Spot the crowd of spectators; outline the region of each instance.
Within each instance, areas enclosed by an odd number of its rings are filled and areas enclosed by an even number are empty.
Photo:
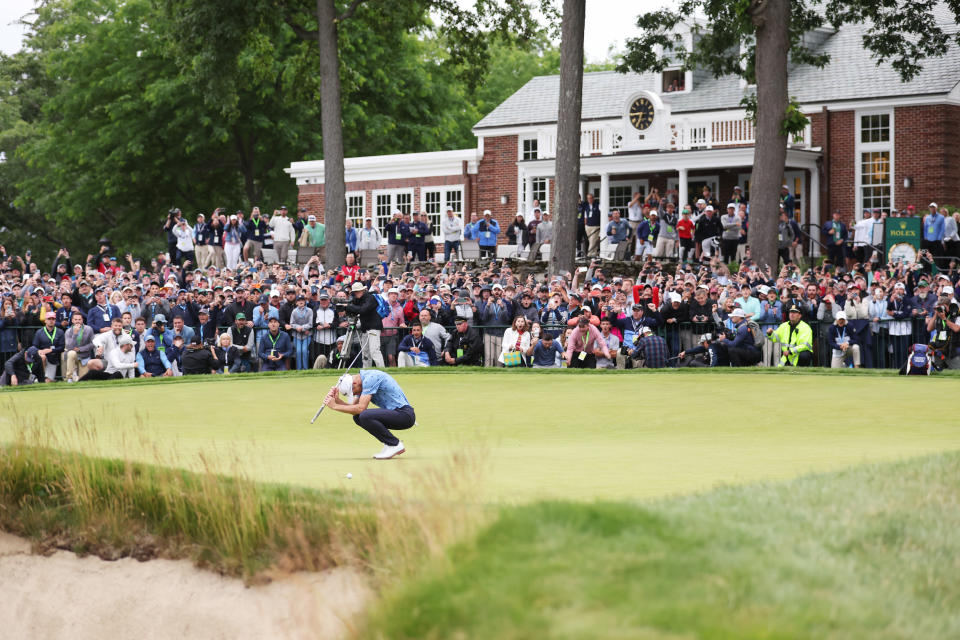
[[[6,385],[40,381],[165,376],[336,367],[345,359],[361,358],[364,366],[474,366],[604,368],[703,366],[765,366],[902,367],[913,344],[930,344],[941,366],[960,368],[960,324],[954,291],[960,277],[955,258],[939,264],[949,247],[935,232],[916,261],[884,265],[869,242],[831,255],[820,265],[804,265],[787,245],[777,268],[755,264],[744,241],[740,204],[733,200],[727,214],[713,217],[706,191],[692,206],[701,210],[695,223],[685,209],[678,220],[669,197],[653,193],[633,203],[626,221],[613,214],[607,235],[635,239],[633,254],[638,261],[627,275],[627,262],[616,262],[618,278],[596,257],[570,273],[549,277],[519,263],[491,259],[501,228],[488,211],[464,224],[449,211],[438,229],[398,212],[387,226],[386,251],[381,250],[381,233],[366,220],[360,229],[349,228],[346,265],[323,267],[324,227],[302,210],[288,217],[284,206],[270,216],[215,213],[189,226],[178,210],[171,210],[163,227],[169,247],[145,263],[128,254],[120,262],[105,237],[98,253],[75,265],[64,248],[47,271],[30,256],[10,256],[0,246],[0,349]],[[529,220],[521,215],[505,229],[509,239],[534,249],[550,242],[550,218],[536,206]],[[592,195],[581,209],[583,252],[589,256],[599,245]],[[461,240],[477,239],[485,255],[477,262],[459,261]],[[715,243],[697,239],[702,220],[715,220]],[[427,262],[433,254],[433,231],[443,237],[444,263]],[[378,250],[377,263],[359,265],[354,250]],[[839,219],[825,231],[846,234]],[[272,249],[276,262],[264,263],[264,249]],[[868,211],[869,225],[884,218]],[[794,221],[785,209],[781,227]],[[296,247],[297,262],[286,259]]]

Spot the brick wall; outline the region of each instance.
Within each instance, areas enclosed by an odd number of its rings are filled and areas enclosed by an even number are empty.
[[[918,212],[926,213],[929,202],[957,204],[959,200],[957,194],[960,189],[960,151],[955,142],[960,120],[960,107],[951,105],[924,105],[897,107],[894,114],[895,133],[894,176],[895,204],[899,210],[913,204]],[[911,188],[905,188],[902,181],[908,177],[912,179]]]
[[[483,146],[484,152],[477,175],[473,210],[481,217],[484,209],[489,209],[502,229],[498,242],[505,243],[505,229],[515,217],[517,211],[523,204],[516,202],[518,195],[518,175],[517,168],[518,146],[517,135],[484,138]],[[508,195],[508,201],[506,205],[501,204],[501,195]]]
[[[856,201],[855,192],[857,163],[855,145],[855,123],[853,111],[829,111],[827,115],[829,126],[828,175],[826,180],[827,188],[826,199],[821,204],[821,220],[828,220],[833,210],[840,210],[843,219],[850,223],[854,218]],[[822,113],[814,118],[813,137],[814,144],[822,146],[826,138],[822,125],[824,121]]]

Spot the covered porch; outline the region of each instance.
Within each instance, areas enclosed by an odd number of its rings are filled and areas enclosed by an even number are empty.
[[[734,186],[740,186],[748,198],[754,151],[752,146],[680,151],[625,153],[610,155],[581,157],[580,197],[592,192],[600,204],[602,229],[606,228],[610,211],[616,208],[626,215],[626,204],[636,191],[645,196],[656,187],[662,196],[669,189],[677,189],[679,202],[689,202],[705,185],[710,186],[714,196],[722,206],[729,200]],[[820,209],[820,178],[818,164],[821,154],[820,149],[788,148],[784,180],[798,200],[798,222],[809,231],[815,241],[819,241]],[[534,196],[549,193],[547,209],[552,209],[555,161],[551,159],[518,161],[518,201],[523,203],[524,211],[531,212]],[[813,255],[819,254],[817,242],[812,242],[810,250]]]

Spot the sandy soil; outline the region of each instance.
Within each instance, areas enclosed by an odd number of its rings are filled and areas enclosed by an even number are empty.
[[[29,542],[0,531],[0,627],[3,638],[39,640],[69,638],[73,640],[115,638],[163,639],[168,638],[238,639],[295,638],[343,638],[351,631],[351,621],[368,601],[372,593],[361,574],[344,568],[318,574],[298,573],[263,586],[246,588],[242,582],[197,569],[188,561],[152,560],[146,563],[127,558],[112,563],[95,557],[80,558],[63,550],[48,557],[31,555]]]

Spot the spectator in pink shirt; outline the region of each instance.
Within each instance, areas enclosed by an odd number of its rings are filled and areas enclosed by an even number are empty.
[[[596,369],[596,356],[594,352],[599,348],[603,353],[604,357],[610,359],[611,355],[600,330],[593,326],[587,317],[582,316],[577,320],[577,325],[571,333],[567,342],[565,357],[569,368],[579,368]]]

